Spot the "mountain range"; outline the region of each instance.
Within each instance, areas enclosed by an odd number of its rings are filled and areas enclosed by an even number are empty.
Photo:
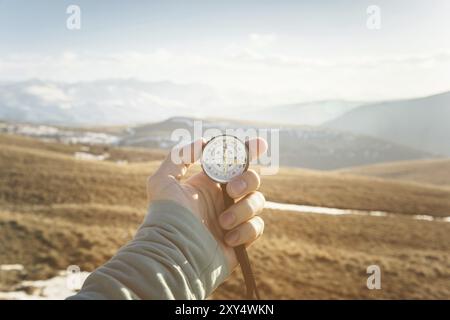
[[[0,83],[0,119],[5,120],[45,124],[74,126],[99,124],[106,125],[126,125],[140,123],[161,121],[173,116],[208,117],[221,117],[264,122],[270,122],[300,125],[320,125],[364,103],[361,102],[338,100],[316,101],[285,105],[261,106],[249,101],[243,93],[220,92],[208,86],[199,84],[179,84],[167,81],[159,82],[146,82],[133,79],[111,79],[88,82],[64,83],[52,81],[34,80]]]
[[[450,156],[450,92],[420,98],[370,103],[341,100],[331,100],[275,106],[245,107],[234,103],[232,99],[207,86],[199,84],[178,84],[170,82],[147,82],[131,79],[116,80],[112,79],[89,82],[66,83],[38,80],[0,83],[0,120],[16,123],[45,124],[76,127],[87,126],[125,125],[132,128],[122,140],[123,144],[166,148],[171,145],[169,128],[179,128],[185,125],[191,130],[194,119],[211,119],[203,124],[222,128],[240,126],[246,128],[279,128],[280,132],[281,161],[283,165],[302,166],[318,169],[330,169],[388,161],[409,160],[438,156]]]
[[[220,120],[202,120],[203,131],[214,128],[224,132],[228,129],[238,129],[242,130],[255,129],[259,130],[270,129],[276,129],[279,133],[279,165],[284,166],[300,167],[325,170],[383,162],[428,158],[434,155],[386,141],[371,137],[327,128],[308,126],[297,126],[266,124],[260,123],[218,119]],[[182,117],[175,117],[159,123],[138,126],[128,129],[121,139],[119,145],[127,146],[153,148],[161,148],[168,149],[176,143],[172,140],[172,134],[175,129],[184,130],[194,136],[194,123],[197,119]],[[269,152],[273,142],[273,135],[268,134]]]
[[[65,83],[37,80],[32,80],[20,82],[6,82],[0,83],[0,120],[15,121],[44,124],[78,126],[83,125],[112,125],[161,121],[170,117],[182,115],[188,115],[195,116],[203,110],[213,109],[223,104],[220,95],[207,86],[190,84],[177,84],[170,82],[144,82],[131,79],[125,80],[102,80],[91,82]]]
[[[428,152],[441,155],[450,156],[450,92],[444,93],[421,98],[384,102],[364,105],[354,109],[324,124],[325,127],[361,134],[368,135],[400,144]]]

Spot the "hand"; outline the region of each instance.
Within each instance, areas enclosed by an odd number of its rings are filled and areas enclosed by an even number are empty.
[[[188,168],[200,158],[202,148],[205,142],[202,138],[182,148],[172,151],[153,175],[148,179],[147,188],[150,202],[157,200],[170,200],[174,201],[190,210],[195,216],[199,218],[221,246],[229,264],[229,270],[233,270],[238,264],[233,248],[242,244],[248,246],[263,234],[264,220],[257,215],[264,209],[265,198],[258,190],[260,183],[260,178],[255,171],[249,170],[234,179],[227,184],[227,193],[237,202],[224,212],[224,202],[220,185],[212,180],[202,172],[196,174],[182,182],[181,179],[186,175]],[[265,140],[257,138],[249,141],[250,159],[256,158],[267,150],[267,144]],[[171,160],[171,156],[174,152],[179,154],[184,161],[180,164],[176,164]],[[190,152],[191,158],[186,160],[185,152]]]

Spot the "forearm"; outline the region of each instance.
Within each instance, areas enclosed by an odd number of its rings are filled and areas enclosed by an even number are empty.
[[[216,240],[200,221],[188,210],[171,201],[158,201],[151,205],[148,214],[133,240],[122,248],[118,252],[111,260],[91,274],[85,282],[81,291],[69,299],[204,299],[227,277],[229,273],[224,255]]]

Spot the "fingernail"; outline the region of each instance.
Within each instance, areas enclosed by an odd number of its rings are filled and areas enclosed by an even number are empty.
[[[238,230],[234,230],[226,235],[225,239],[227,243],[227,244],[231,246],[236,244],[238,242],[240,235]]]
[[[235,221],[235,216],[233,212],[226,212],[220,216],[220,222],[222,226],[222,227],[226,228],[227,227],[231,227]]]
[[[232,191],[236,194],[239,195],[243,193],[247,187],[247,182],[246,184],[245,180],[239,178],[232,181],[230,183]]]

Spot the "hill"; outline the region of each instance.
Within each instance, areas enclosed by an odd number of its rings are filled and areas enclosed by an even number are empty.
[[[87,161],[76,159],[71,152],[67,153],[65,148],[75,148],[55,143],[42,143],[30,144],[32,139],[0,135],[0,177],[3,182],[0,186],[0,201],[12,204],[22,204],[93,203],[109,205],[145,205],[145,200],[142,196],[146,177],[158,166],[159,161],[142,162],[125,164],[108,161]],[[262,176],[262,189],[270,201],[351,209],[360,209],[377,210],[402,213],[425,214],[440,216],[450,215],[450,190],[364,177],[327,172],[289,168],[282,168],[276,176]],[[192,172],[200,170],[198,165]],[[417,199],[418,195],[421,200],[419,206]],[[114,154],[114,148],[110,147],[111,153]],[[394,191],[397,197],[391,197]],[[48,183],[50,178],[52,183]]]
[[[73,264],[80,266],[82,270],[90,271],[110,258],[118,248],[132,238],[146,211],[145,181],[147,176],[157,168],[159,161],[152,161],[121,164],[109,161],[87,161],[76,159],[66,146],[55,143],[32,143],[33,140],[0,135],[0,250],[0,264],[24,264],[25,271],[15,274],[0,270],[0,291],[13,290],[21,279],[46,279]],[[449,298],[450,289],[446,281],[450,275],[450,225],[446,222],[413,220],[402,214],[386,217],[352,216],[328,216],[304,213],[293,213],[266,209],[263,214],[267,225],[264,237],[250,251],[263,298],[318,298]],[[436,187],[426,187],[374,178],[360,177],[338,173],[284,168],[278,176],[264,177],[262,188],[269,200],[294,203],[387,210],[412,214],[431,213],[440,216],[450,212],[450,191]],[[242,280],[236,272],[215,294],[215,298],[240,298],[242,294]],[[367,265],[379,264],[383,271],[383,290],[371,291],[365,287]]]
[[[433,185],[445,187],[450,187],[450,159],[425,159],[427,160],[403,161],[371,165],[367,166],[356,167],[338,170],[336,172],[348,174],[357,175],[376,177],[387,179]]]
[[[324,172],[291,168],[282,168],[277,175],[263,177],[261,187],[268,200],[286,203],[328,207],[335,208],[393,212],[408,214],[420,214],[438,216],[450,216],[450,189],[426,185],[413,184],[406,182],[394,181],[373,177],[368,177],[332,172]]]
[[[147,149],[138,148],[114,147],[106,145],[98,145],[75,143],[76,144],[61,143],[57,143],[49,141],[16,135],[6,134],[0,134],[0,145],[21,147],[26,149],[29,148],[37,150],[55,152],[73,157],[77,153],[87,153],[96,156],[106,155],[108,156],[104,159],[109,162],[115,162],[119,161],[124,162],[138,162],[160,160],[164,159],[167,153],[159,149],[145,148]]]
[[[361,106],[350,111],[339,117],[324,124],[324,126],[336,129],[349,131],[355,133],[368,135],[414,148],[436,154],[450,156],[450,128],[449,124],[450,114],[450,92],[443,93],[422,98],[378,103]]]
[[[371,137],[318,127],[280,125],[255,122],[246,122],[222,119],[214,120],[201,120],[203,132],[213,128],[224,131],[228,129],[253,130],[274,129],[279,130],[279,160],[281,166],[300,167],[314,169],[327,170],[374,163],[414,159],[429,158],[433,155],[420,151]],[[180,117],[175,117],[162,122],[138,126],[131,129],[122,137],[120,144],[126,146],[132,146],[169,149],[174,143],[171,138],[175,129],[185,130],[193,135],[195,121],[200,121],[199,119]],[[271,135],[267,134],[268,140],[271,144]],[[260,134],[265,134],[261,130]]]
[[[261,240],[250,249],[250,253],[262,297],[268,299],[433,299],[440,297],[447,299],[450,294],[450,286],[444,278],[450,275],[448,245],[450,227],[448,223],[424,222],[394,217],[387,219],[376,217],[344,216],[326,216],[304,213],[300,214],[277,211],[265,210],[263,217],[266,223],[265,233]],[[242,281],[240,277],[234,276],[223,284],[214,297],[232,299],[242,295]],[[366,268],[374,264],[379,265],[382,272],[382,290],[368,290],[366,286],[367,275]]]

